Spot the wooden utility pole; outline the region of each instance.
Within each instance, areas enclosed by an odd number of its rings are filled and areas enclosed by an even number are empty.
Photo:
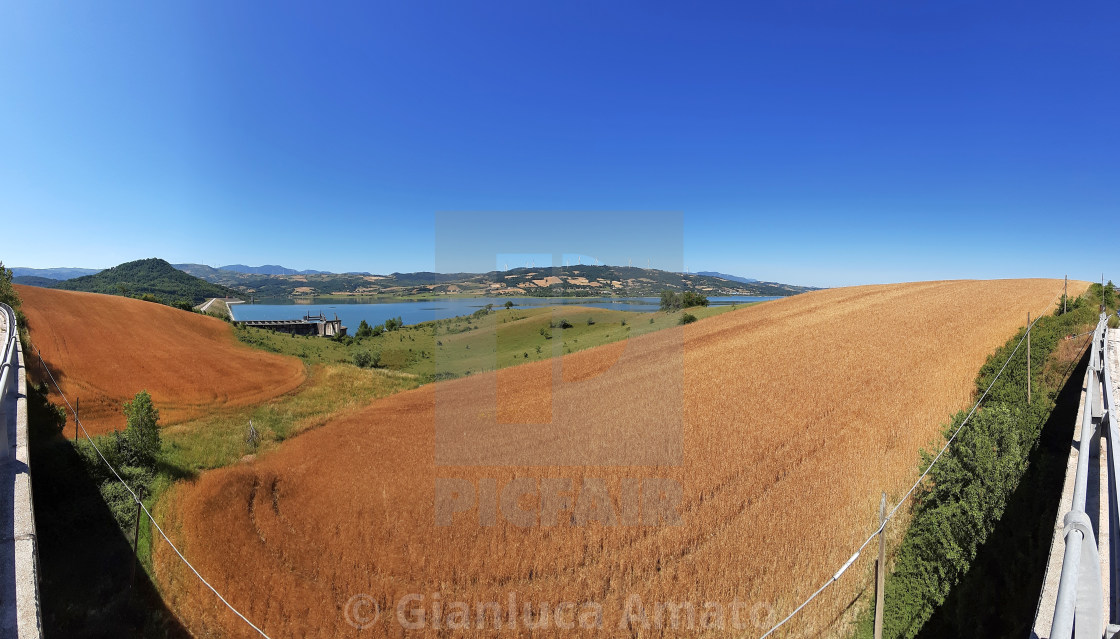
[[[1027,334],[1026,338],[1027,344],[1027,397],[1028,405],[1031,405],[1031,339],[1030,335],[1031,331],[1031,324],[1030,311],[1027,314]]]
[[[876,596],[874,630],[874,639],[882,639],[884,604],[885,564],[885,524],[886,514],[886,496],[884,491],[881,496],[880,513],[879,552],[876,568]]]
[[[134,561],[131,568],[129,588],[132,588],[135,580],[136,566],[139,561],[138,556],[138,539],[140,523],[140,519],[142,514],[142,489],[138,488],[136,501],[137,507],[134,534]]]
[[[1066,307],[1068,295],[1068,274],[1064,277],[1063,298],[1063,307],[1062,311],[1064,315],[1067,311]]]

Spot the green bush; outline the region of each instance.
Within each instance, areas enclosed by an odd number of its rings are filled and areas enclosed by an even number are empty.
[[[697,321],[697,317],[689,313],[684,313],[679,320],[679,324],[683,325],[691,323]]]
[[[118,445],[121,461],[126,465],[142,467],[150,469],[154,468],[161,449],[161,439],[158,425],[159,412],[153,405],[148,391],[139,391],[133,400],[124,404],[124,410],[127,425],[122,440]]]
[[[354,365],[363,368],[369,367],[372,361],[372,358],[370,353],[366,351],[358,351],[353,354],[352,358]]]
[[[662,292],[660,304],[660,310],[668,312],[699,306],[709,306],[709,301],[705,295],[695,292],[689,291],[679,294],[671,290],[666,290]]]
[[[356,332],[355,333],[355,337],[360,338],[364,338],[373,336],[373,330],[372,328],[365,319],[362,319]]]

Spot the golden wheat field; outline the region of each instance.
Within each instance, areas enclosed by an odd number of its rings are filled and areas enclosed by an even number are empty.
[[[306,380],[305,368],[298,359],[259,351],[237,342],[230,325],[220,320],[141,300],[101,294],[54,290],[17,285],[33,344],[41,351],[42,357],[70,401],[80,400],[81,422],[92,435],[124,428],[122,405],[141,390],[148,390],[160,412],[163,425],[193,418],[219,407],[252,405],[293,390]],[[29,372],[38,379],[38,363],[29,353]],[[51,395],[52,402],[62,403],[55,393]]]
[[[939,442],[941,424],[971,401],[974,377],[987,356],[1025,323],[1026,315],[1050,311],[1061,280],[936,282],[844,288],[802,294],[565,357],[424,387],[386,398],[286,443],[273,452],[177,486],[157,513],[183,552],[229,601],[274,637],[398,637],[407,634],[397,615],[419,625],[408,636],[495,636],[495,623],[518,635],[673,636],[699,633],[686,625],[691,605],[695,624],[719,635],[758,636],[832,575],[876,525],[880,490],[895,501],[917,477],[918,449]],[[172,608],[197,637],[256,637],[181,565],[165,543],[155,544],[155,574]],[[795,621],[797,635],[828,633],[867,584],[871,563],[864,558]],[[678,524],[659,505],[677,503]],[[658,525],[642,525],[649,504]],[[516,483],[512,500],[495,497]],[[681,487],[679,503],[671,496],[673,483]]]

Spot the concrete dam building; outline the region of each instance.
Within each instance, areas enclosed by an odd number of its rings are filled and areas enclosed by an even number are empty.
[[[343,326],[336,314],[333,320],[328,319],[322,314],[317,315],[305,315],[302,319],[286,320],[250,320],[236,321],[237,324],[299,335],[306,335],[326,337],[345,336],[348,328]]]

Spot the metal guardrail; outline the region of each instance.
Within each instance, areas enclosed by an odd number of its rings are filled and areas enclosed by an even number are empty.
[[[1054,612],[1049,637],[1053,639],[1111,637],[1120,627],[1120,536],[1120,490],[1117,483],[1120,478],[1120,438],[1117,421],[1113,418],[1112,377],[1107,350],[1108,334],[1107,315],[1102,314],[1093,335],[1082,416],[1081,432],[1071,507],[1065,516],[1063,534],[1065,546]],[[1086,510],[1086,498],[1090,473],[1099,470],[1089,468],[1094,447],[1102,436],[1106,437],[1108,457],[1109,581],[1109,606],[1106,614],[1101,572],[1101,562],[1092,520]]]
[[[18,363],[16,357],[18,332],[13,309],[6,304],[0,303],[0,311],[4,316],[7,328],[7,338],[3,346],[3,358],[0,362],[0,407],[10,392],[17,392]],[[0,428],[0,450],[8,451],[10,446],[7,437],[7,428]]]
[[[0,361],[0,482],[0,559],[0,635],[25,639],[38,639],[42,633],[41,613],[38,583],[39,579],[38,551],[31,486],[27,414],[26,373],[15,313],[10,306],[0,303],[0,310],[7,332]]]

